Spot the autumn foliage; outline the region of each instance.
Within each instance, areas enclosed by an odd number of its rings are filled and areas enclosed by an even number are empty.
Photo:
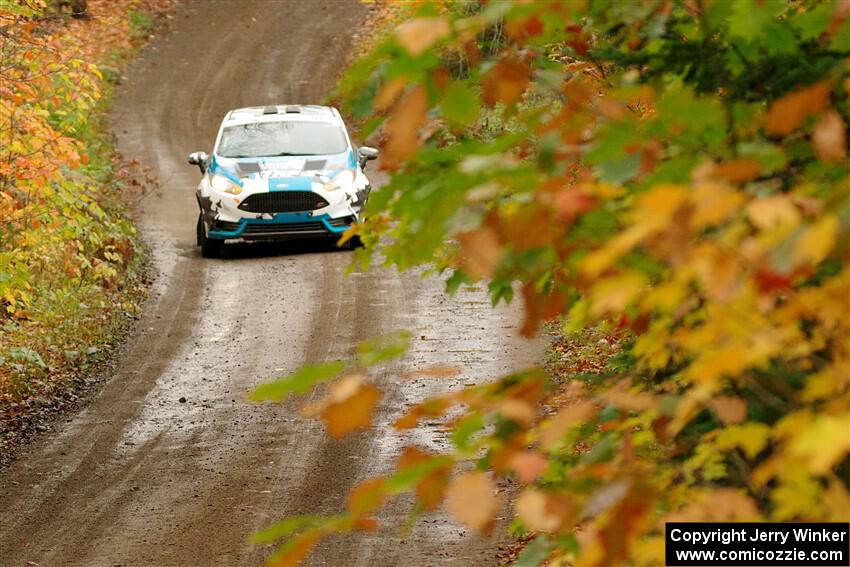
[[[0,229],[0,413],[3,417],[20,415],[18,403],[53,387],[67,371],[84,366],[110,337],[112,328],[137,310],[125,288],[131,268],[138,264],[136,232],[126,213],[111,145],[102,125],[105,98],[119,76],[118,68],[139,41],[139,9],[165,7],[166,0],[90,0],[81,19],[61,10],[61,3],[36,0],[0,0]]]
[[[665,520],[847,520],[850,507],[850,291],[847,133],[850,78],[850,3],[802,1],[667,1],[655,2],[539,2],[423,3],[350,70],[340,86],[352,112],[364,119],[363,135],[382,136],[391,182],[371,197],[368,223],[358,229],[367,247],[360,260],[376,258],[403,269],[433,264],[447,275],[449,289],[484,279],[495,302],[511,299],[518,288],[526,310],[521,332],[534,335],[543,321],[555,321],[566,337],[604,330],[617,336],[618,350],[591,372],[556,380],[537,368],[413,405],[395,425],[402,430],[442,418],[451,427],[454,452],[431,456],[411,445],[395,470],[354,490],[348,511],[340,517],[269,529],[268,540],[297,533],[271,562],[285,566],[329,532],[370,527],[369,514],[400,492],[414,492],[420,513],[443,503],[458,520],[479,531],[489,530],[501,505],[494,494],[495,480],[511,478],[519,485],[510,500],[516,525],[538,536],[521,557],[523,564],[578,565],[663,564],[663,529]],[[379,395],[365,378],[375,361],[362,358],[347,365],[307,371],[299,385],[342,375],[319,414],[334,434],[363,425]],[[329,412],[341,392],[358,399],[360,410],[344,417]],[[279,399],[295,388],[287,378],[269,398]]]

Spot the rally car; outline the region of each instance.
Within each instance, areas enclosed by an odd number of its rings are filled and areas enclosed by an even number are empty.
[[[196,193],[200,211],[197,223],[197,241],[204,257],[217,257],[227,240],[281,240],[310,237],[337,238],[358,220],[370,190],[370,184],[363,171],[367,161],[377,158],[379,152],[374,148],[354,146],[339,112],[335,108],[315,105],[276,105],[235,109],[226,114],[219,130],[212,153],[194,152],[188,156],[188,162],[199,167],[203,176]]]

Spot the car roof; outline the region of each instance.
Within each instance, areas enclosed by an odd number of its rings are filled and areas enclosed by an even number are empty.
[[[283,121],[314,121],[332,123],[342,123],[339,112],[333,107],[314,105],[268,105],[239,108],[229,111],[225,116],[223,126],[260,122]]]

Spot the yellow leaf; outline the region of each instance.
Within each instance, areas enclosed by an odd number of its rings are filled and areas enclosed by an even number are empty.
[[[560,526],[561,521],[558,515],[552,513],[547,510],[547,497],[543,492],[527,487],[517,499],[515,506],[518,517],[529,530],[534,531],[547,532],[551,533],[557,531]]]
[[[793,227],[800,223],[801,217],[799,212],[788,196],[778,195],[752,201],[747,208],[748,217],[754,226],[763,230],[769,229],[781,226],[788,226]]]
[[[811,473],[820,475],[828,472],[847,455],[850,450],[850,413],[836,416],[822,415],[814,418],[811,423],[792,438],[789,449],[791,454],[805,460]]]
[[[639,294],[645,290],[647,282],[644,276],[638,272],[630,271],[599,281],[591,290],[591,314],[597,317],[604,314],[617,314],[622,312],[635,298]]]
[[[770,428],[765,424],[757,422],[749,422],[744,424],[728,427],[720,431],[718,435],[715,443],[718,449],[723,450],[730,450],[736,448],[742,449],[747,456],[751,459],[755,458],[761,451],[766,446],[770,432]]]
[[[417,18],[405,21],[396,28],[396,36],[399,42],[411,55],[416,56],[420,55],[438,41],[448,36],[450,32],[450,27],[448,21],[442,17],[431,17],[427,18]]]
[[[473,530],[482,533],[488,533],[493,525],[495,516],[499,509],[499,500],[495,495],[496,487],[492,480],[483,472],[472,471],[463,473],[451,481],[446,492],[446,508],[456,519]]]
[[[815,266],[825,259],[834,246],[839,226],[838,219],[832,215],[826,215],[805,231],[797,242],[794,253],[794,261],[797,265],[807,263]]]
[[[743,194],[725,185],[711,184],[701,184],[696,187],[691,197],[695,209],[690,220],[692,228],[698,231],[710,226],[720,224],[727,220],[732,214],[736,210],[740,207],[744,200]]]

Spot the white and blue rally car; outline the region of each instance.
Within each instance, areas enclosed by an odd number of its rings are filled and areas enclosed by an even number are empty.
[[[194,152],[188,156],[189,163],[199,166],[203,176],[196,193],[200,211],[197,226],[197,242],[205,257],[218,257],[226,240],[280,240],[309,237],[338,237],[358,220],[370,190],[370,184],[363,172],[366,162],[379,156],[377,149],[366,147],[356,148],[351,141],[341,116],[335,108],[315,105],[279,105],[236,109],[227,113],[219,130],[212,153]]]

